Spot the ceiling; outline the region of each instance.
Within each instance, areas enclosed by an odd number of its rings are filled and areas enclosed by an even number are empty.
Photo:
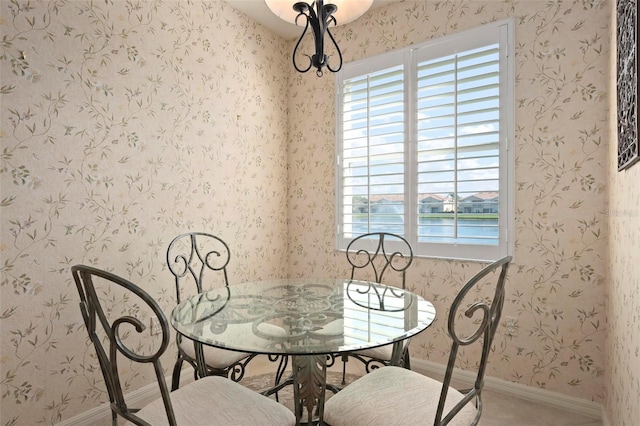
[[[225,0],[225,2],[254,20],[287,40],[298,38],[301,34],[302,28],[280,19],[270,11],[263,0]],[[376,8],[397,0],[375,0],[371,8]],[[312,0],[308,0],[310,4]]]

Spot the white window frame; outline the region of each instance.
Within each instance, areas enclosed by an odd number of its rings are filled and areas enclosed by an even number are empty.
[[[404,238],[408,240],[414,251],[414,256],[475,261],[491,261],[514,253],[514,200],[515,196],[514,173],[515,164],[513,143],[515,122],[514,111],[515,106],[514,35],[514,23],[512,18],[491,23],[469,30],[346,64],[336,75],[336,248],[344,251],[352,237],[345,237],[343,233],[343,194],[341,161],[343,128],[342,123],[342,81],[400,65],[404,65],[405,114],[404,153],[405,157],[404,178]],[[418,242],[417,208],[417,172],[416,143],[417,137],[415,96],[417,60],[434,59],[483,46],[500,41],[499,88],[500,133],[499,162],[499,241],[497,245],[479,245],[453,243]]]

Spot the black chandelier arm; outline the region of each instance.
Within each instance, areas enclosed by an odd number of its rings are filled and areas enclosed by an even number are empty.
[[[304,29],[301,35],[294,48],[292,56],[292,60],[294,67],[298,72],[303,73],[309,71],[312,65],[312,61],[310,56],[305,54],[309,59],[309,64],[307,68],[302,68],[297,65],[296,60],[296,54],[301,43],[309,27],[309,17],[301,12],[296,18],[296,25],[298,20],[301,15],[306,17],[306,24]]]
[[[327,59],[326,65],[329,70],[329,71],[334,72],[334,73],[339,71],[342,67],[343,61],[341,52],[339,46],[338,46],[336,41],[330,31],[328,27],[327,26],[326,31],[335,47],[338,54],[339,61],[338,66],[336,69],[332,68],[328,60]],[[334,20],[335,22],[335,18],[332,17]]]
[[[333,15],[337,10],[336,6],[332,4],[324,5],[323,0],[317,0],[310,4],[303,2],[298,2],[294,4],[293,8],[298,14],[294,22],[298,25],[298,19],[303,15],[306,19],[305,27],[293,50],[292,60],[295,70],[302,73],[309,71],[311,67],[315,67],[317,76],[322,76],[324,66],[331,72],[336,72],[340,70],[342,66],[342,55],[335,39],[328,28],[332,24],[337,25],[336,19]],[[304,54],[310,61],[309,65],[305,68],[298,65],[296,59],[300,45],[310,25],[313,32],[315,48],[315,54],[311,55]],[[339,61],[338,67],[334,68],[329,65],[329,57],[324,52],[324,37],[327,32],[334,46],[338,53]],[[315,11],[313,6],[317,6],[317,12]]]

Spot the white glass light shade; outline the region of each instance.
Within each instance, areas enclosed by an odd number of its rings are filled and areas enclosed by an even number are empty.
[[[323,4],[333,4],[337,6],[337,11],[333,16],[335,17],[338,25],[349,23],[361,16],[371,7],[373,0],[325,0]],[[293,5],[297,2],[303,0],[265,0],[267,7],[278,17],[288,22],[295,24],[295,20],[298,14],[297,12],[293,10]],[[307,0],[306,2],[311,5],[314,0]],[[301,25],[305,24],[303,19]]]

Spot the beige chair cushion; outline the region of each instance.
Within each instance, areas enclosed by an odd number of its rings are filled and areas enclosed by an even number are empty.
[[[390,361],[392,356],[393,348],[393,344],[388,344],[390,345],[386,345],[370,349],[360,350],[356,351],[357,354],[368,357],[386,361]]]
[[[353,352],[363,356],[377,359],[390,362],[393,350],[393,343],[370,349],[357,350]],[[332,321],[319,330],[315,330],[315,333],[322,335],[333,335],[340,336],[344,331],[344,321],[341,319]]]
[[[206,345],[203,345],[203,351],[205,362],[208,366],[217,369],[224,369],[249,356],[250,354],[242,352],[233,351],[214,347]],[[190,358],[195,359],[195,353],[193,341],[186,338],[183,338],[180,344],[180,347]]]
[[[398,367],[389,366],[377,369],[350,384],[326,402],[324,413],[324,421],[332,426],[354,426],[358,425],[377,426],[433,424],[442,387],[442,383],[413,371]],[[449,425],[467,426],[471,424],[477,413],[474,403],[469,403],[457,414]],[[450,388],[445,407],[445,415],[455,403],[462,399],[463,395],[455,389]]]
[[[364,356],[383,360],[390,361],[392,356],[393,344],[386,345],[370,349],[366,349],[354,351],[354,352]],[[317,334],[322,335],[331,335],[340,336],[344,331],[344,323],[343,318],[339,320],[334,320],[323,326],[322,329],[313,331]]]
[[[249,356],[249,353],[235,351],[209,346],[203,344],[203,352],[206,364],[210,367],[217,369],[224,369]],[[262,346],[265,344],[251,341],[263,341],[264,339],[255,335],[252,329],[252,323],[230,324],[224,332],[235,337],[238,341],[238,345]],[[267,336],[284,336],[286,333],[281,327],[266,323],[260,325],[258,328],[260,332]],[[195,354],[193,341],[183,336],[180,347],[190,358],[195,359]],[[207,337],[215,338],[215,334]],[[228,337],[225,340],[230,341]]]
[[[284,406],[264,396],[228,379],[217,376],[210,376],[191,383],[169,394],[176,417],[177,424],[181,426],[205,426],[286,425],[295,425],[296,420],[294,414]],[[137,415],[154,426],[161,426],[168,425],[167,415],[161,398],[159,398],[139,411]],[[126,426],[133,426],[132,422],[127,422]]]

